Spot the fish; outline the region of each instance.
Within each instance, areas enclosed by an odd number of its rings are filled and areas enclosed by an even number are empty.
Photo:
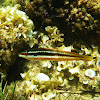
[[[20,57],[30,60],[43,60],[58,61],[68,61],[77,60],[92,61],[93,59],[93,57],[92,56],[82,55],[78,54],[78,53],[66,51],[58,49],[46,48],[35,48],[33,49],[24,51],[24,52],[19,53],[19,57]]]

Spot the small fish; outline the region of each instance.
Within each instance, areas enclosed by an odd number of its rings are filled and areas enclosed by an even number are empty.
[[[80,55],[76,53],[72,52],[65,51],[57,49],[45,48],[36,48],[34,49],[20,53],[19,56],[20,57],[30,60],[45,60],[60,61],[66,61],[77,60],[92,61],[93,59],[93,57],[92,56]]]

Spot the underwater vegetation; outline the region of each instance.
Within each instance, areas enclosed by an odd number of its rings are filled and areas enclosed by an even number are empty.
[[[57,0],[59,1],[53,0],[7,0],[1,2],[2,7],[0,7],[0,71],[1,75],[0,92],[0,99],[2,100],[6,99],[7,100],[61,100],[100,100],[100,71],[99,56],[100,56],[99,52],[99,48],[100,39],[99,41],[100,25],[100,1],[98,0]],[[43,48],[50,48],[64,51],[75,52],[80,55],[84,55],[93,57],[94,59],[90,61],[85,60],[57,61],[41,60],[37,61],[25,60],[18,57],[19,53],[29,49],[36,48],[34,47]],[[15,63],[18,68],[16,68],[20,75],[21,79],[11,83],[7,84],[10,80],[5,80],[8,78],[4,78],[9,74],[9,72]],[[6,82],[3,88],[3,81],[7,81]],[[14,73],[10,73],[12,78]]]
[[[100,30],[100,1],[98,0],[58,0],[56,3],[56,0],[23,0],[19,0],[15,3],[18,3],[22,5],[21,7],[33,21],[37,30],[41,30],[45,27],[49,25],[52,26],[56,26],[63,32],[65,40],[65,44],[71,43],[73,42],[71,41],[78,40],[76,41],[81,40],[86,41],[86,44],[94,43],[98,45],[99,45],[100,39],[99,41],[100,35],[99,36]],[[66,41],[67,39],[69,41]],[[70,40],[71,42],[69,42]],[[68,38],[69,37],[71,38]]]
[[[27,44],[30,44],[32,42],[33,46],[36,42],[37,44],[37,40],[34,39],[36,38],[32,38],[34,35],[35,37],[35,35],[32,30],[34,29],[34,25],[33,23],[28,17],[25,13],[25,12],[18,10],[18,7],[20,7],[20,5],[16,5],[13,7],[8,6],[4,8],[0,8],[0,57],[1,55],[0,60],[1,64],[0,67],[0,71],[6,73],[9,68],[13,63],[16,59],[18,55],[18,51],[19,53],[22,48],[27,48]],[[24,47],[22,46],[23,44],[24,46]]]
[[[70,99],[74,98],[81,99],[92,99],[92,95],[88,93],[90,93],[92,91],[95,96],[93,97],[98,99],[99,97],[100,87],[99,89],[100,76],[99,78],[100,73],[98,57],[99,57],[98,48],[94,46],[91,47],[93,48],[88,48],[84,45],[81,45],[81,51],[78,51],[78,52],[81,56],[82,54],[89,55],[98,58],[91,61],[78,61],[80,60],[74,61],[62,61],[58,62],[54,61],[28,61],[24,66],[20,65],[18,65],[22,67],[27,66],[28,69],[29,70],[22,73],[20,73],[21,77],[25,80],[19,81],[16,84],[16,88],[14,92],[14,98],[21,97],[28,98],[29,100],[36,99],[45,100],[54,99],[58,100],[58,98],[62,98],[63,94],[64,95],[63,99]],[[37,41],[39,42],[38,44],[41,48],[52,47],[52,45],[57,48],[61,50],[74,51],[76,51],[76,49],[72,45],[65,47],[63,43],[62,46],[57,47],[54,42],[59,40],[56,37],[55,40],[51,40],[49,39],[51,36],[47,35],[43,33],[40,33],[39,36],[41,41]],[[53,27],[49,26],[45,28],[46,32],[51,35],[52,33],[52,38],[56,34],[60,34],[60,32],[57,27]],[[7,97],[8,95],[8,100],[11,98],[12,88],[12,84],[6,87],[8,92]],[[81,97],[81,93],[87,92],[88,91],[87,95]],[[63,38],[59,38],[61,41],[59,42],[63,42],[62,39]],[[76,95],[74,95],[75,97],[70,93],[74,93]],[[4,95],[6,95],[5,93],[4,91]],[[48,28],[48,32],[47,30]]]

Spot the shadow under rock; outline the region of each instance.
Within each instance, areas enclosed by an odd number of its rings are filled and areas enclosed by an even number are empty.
[[[6,80],[8,84],[9,84],[14,81],[18,80],[22,80],[22,78],[20,74],[21,73],[26,72],[28,69],[26,65],[27,61],[28,62],[26,59],[20,58],[18,57],[14,63],[11,67],[11,68],[8,73],[7,76]]]

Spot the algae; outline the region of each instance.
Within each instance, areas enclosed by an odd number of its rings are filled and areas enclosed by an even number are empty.
[[[5,0],[5,3],[1,4],[3,5],[0,9],[0,57],[0,72],[3,72],[3,74],[8,74],[9,71],[13,64],[17,64],[16,69],[19,73],[20,77],[22,78],[15,83],[15,88],[13,82],[6,84],[6,89],[0,89],[2,90],[0,93],[2,98],[6,97],[7,100],[11,100],[12,97],[15,100],[19,99],[30,100],[34,99],[41,100],[76,100],[74,99],[81,100],[79,99],[86,100],[91,100],[100,99],[100,78],[99,51],[100,45],[99,47],[100,19],[100,0],[75,0],[77,1],[71,0],[64,0],[60,1],[50,0],[45,1],[41,0],[19,0],[11,1]],[[89,55],[95,58],[91,61],[63,61],[59,62],[53,61],[28,61],[21,59],[17,61],[18,53],[29,48],[33,48],[37,47],[42,48],[53,48],[70,51],[76,52],[81,55]],[[14,77],[12,72],[10,77]],[[2,83],[1,79],[1,88],[3,88]],[[5,80],[9,82],[11,80]],[[12,87],[14,89],[12,93]],[[11,6],[6,6],[9,4]],[[16,76],[18,77],[18,73]],[[35,27],[35,32],[34,30]]]

